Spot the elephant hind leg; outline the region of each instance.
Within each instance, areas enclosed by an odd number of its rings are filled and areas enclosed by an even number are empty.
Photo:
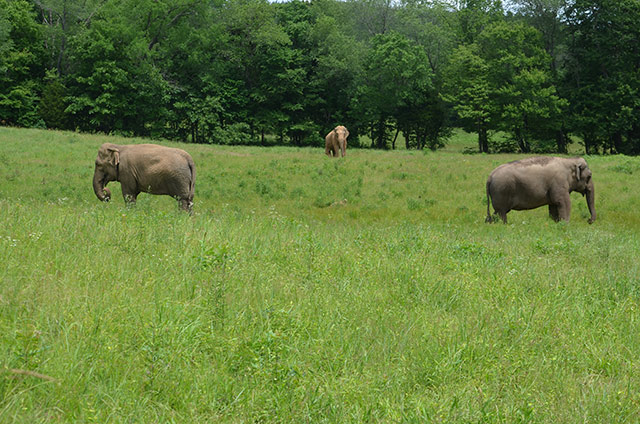
[[[487,212],[487,216],[485,220],[486,223],[490,223],[497,222],[495,215],[497,214],[500,218],[506,225],[507,221],[507,214],[510,210],[502,210],[494,209],[494,211],[493,215],[489,213],[489,209]]]
[[[495,211],[502,220],[504,224],[507,224],[507,213],[510,211],[508,210],[502,210],[498,211]]]

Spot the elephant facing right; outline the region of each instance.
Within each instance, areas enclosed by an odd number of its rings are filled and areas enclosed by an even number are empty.
[[[491,202],[497,215],[507,224],[507,213],[511,210],[528,210],[548,205],[550,217],[556,221],[563,220],[568,222],[570,218],[571,204],[570,193],[575,190],[585,196],[591,217],[588,222],[593,223],[596,219],[594,195],[594,187],[591,171],[583,158],[533,157],[507,163],[499,166],[491,172],[486,184],[487,202],[487,215],[486,222],[492,222],[490,208]]]

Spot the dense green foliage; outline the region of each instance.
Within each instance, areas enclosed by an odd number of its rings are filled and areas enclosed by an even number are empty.
[[[383,149],[396,148],[401,133],[405,148],[442,148],[455,126],[477,133],[479,151],[565,152],[572,136],[581,139],[588,153],[610,152],[640,154],[640,6],[637,0],[515,0],[503,3],[499,0],[347,0],[326,0],[275,2],[255,0],[0,0],[0,122],[6,125],[66,129],[216,144],[256,144],[321,145],[323,136],[338,123],[349,127],[352,144]],[[499,131],[510,137],[499,141],[492,136]]]
[[[326,158],[321,148],[179,145],[190,152],[198,167],[194,216],[179,211],[173,198],[141,194],[134,208],[124,206],[117,183],[110,184],[114,197],[110,203],[99,203],[90,184],[97,147],[103,142],[138,143],[146,140],[51,131],[0,128],[0,423],[157,422],[261,422],[634,423],[640,414],[640,330],[639,199],[636,188],[640,159],[622,156],[588,156],[596,186],[597,222],[587,225],[588,211],[582,197],[574,192],[572,222],[555,224],[544,209],[509,213],[510,224],[485,224],[485,178],[494,167],[519,155],[465,155],[458,152],[476,144],[474,138],[458,133],[442,152],[353,150],[344,161]]]

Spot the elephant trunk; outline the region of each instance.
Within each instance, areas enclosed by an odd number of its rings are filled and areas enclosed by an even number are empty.
[[[586,189],[586,199],[587,203],[591,216],[588,222],[591,224],[592,223],[596,220],[595,199],[594,192],[594,186],[592,181],[590,181]]]
[[[104,180],[104,175],[96,169],[94,173],[93,186],[94,191],[97,197],[100,201],[104,201],[109,202],[111,195],[110,190],[105,187]]]

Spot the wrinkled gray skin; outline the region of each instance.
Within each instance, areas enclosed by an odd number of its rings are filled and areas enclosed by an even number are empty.
[[[560,220],[569,221],[571,208],[570,192],[577,191],[585,196],[591,216],[588,222],[593,223],[596,219],[596,214],[594,200],[594,187],[591,171],[583,158],[534,157],[503,164],[492,171],[486,183],[487,203],[487,215],[486,222],[492,222],[490,211],[491,202],[495,211],[506,224],[509,210],[525,210],[537,208],[544,205],[549,205],[549,214],[556,222]]]
[[[140,192],[162,195],[169,195],[177,199],[182,209],[191,212],[193,203],[195,179],[196,175],[194,161],[188,153],[180,149],[151,144],[127,145],[118,145],[110,143],[105,143],[99,149],[95,164],[93,183],[94,192],[100,201],[109,201],[111,197],[111,192],[106,186],[109,181],[120,181],[122,193],[126,203],[135,203],[137,197]]]
[[[340,154],[343,158],[346,154],[347,138],[349,136],[349,132],[346,127],[340,125],[336,127],[330,132],[326,135],[325,140],[325,152],[327,156],[338,157]]]

